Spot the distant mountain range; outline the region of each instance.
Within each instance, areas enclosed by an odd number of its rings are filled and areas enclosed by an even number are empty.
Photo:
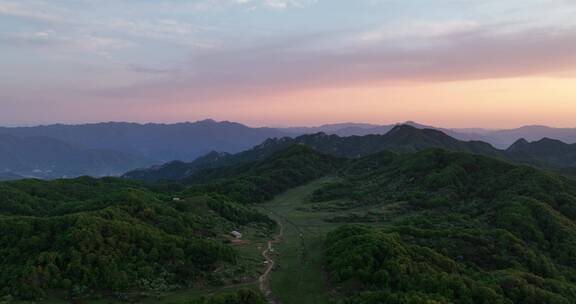
[[[280,137],[289,135],[277,129],[267,128],[252,128],[236,123],[205,120],[192,123],[164,124],[105,123],[78,125],[53,125],[32,127],[0,128],[0,172],[13,179],[19,176],[42,178],[56,178],[83,175],[99,176],[104,175],[118,175],[130,170],[176,159],[189,161],[214,150],[235,153],[245,150],[271,137]]]
[[[494,148],[489,144],[481,142],[464,142],[453,138],[439,131],[431,129],[420,129],[407,125],[394,126],[388,133],[381,135],[350,136],[344,137],[322,133],[311,134],[295,137],[271,138],[249,150],[235,154],[220,154],[213,152],[192,162],[171,162],[164,165],[130,172],[124,175],[127,178],[151,181],[163,179],[169,179],[173,180],[185,178],[203,169],[214,168],[244,162],[250,162],[264,159],[276,152],[294,145],[304,145],[324,153],[340,157],[351,158],[361,157],[385,150],[389,150],[401,152],[413,152],[432,147],[439,147],[451,150],[475,153],[496,156],[500,156],[502,152]]]
[[[356,123],[334,124],[311,128],[253,128],[237,123],[225,121],[204,120],[200,121],[172,124],[142,124],[117,122],[76,125],[53,125],[30,127],[0,127],[0,171],[6,178],[19,176],[45,178],[67,177],[81,175],[112,175],[135,169],[176,160],[186,164],[175,162],[153,168],[165,172],[162,178],[173,178],[172,174],[180,176],[186,173],[177,170],[195,170],[218,165],[236,158],[229,155],[245,151],[269,139],[274,139],[264,144],[270,144],[279,141],[289,145],[289,138],[298,138],[294,141],[316,141],[321,145],[320,135],[303,136],[322,132],[326,136],[334,135],[353,138],[336,140],[334,144],[326,147],[338,150],[341,156],[353,157],[385,148],[392,149],[419,150],[420,146],[447,146],[459,152],[463,145],[454,141],[473,141],[467,145],[469,149],[478,149],[487,155],[503,155],[503,151],[519,139],[524,138],[528,141],[538,141],[545,137],[569,143],[576,143],[576,129],[560,129],[541,126],[531,126],[508,130],[466,129],[452,129],[440,128],[409,122],[402,124],[421,129],[435,129],[453,138],[450,142],[434,143],[438,138],[428,134],[421,143],[418,139],[407,145],[387,139],[385,145],[381,139],[399,124],[379,125]],[[543,159],[542,155],[528,156],[523,151],[522,155],[514,152],[514,157],[530,163],[545,163],[553,167],[563,167],[571,158],[565,154]],[[372,135],[363,140],[355,137]],[[254,158],[248,153],[240,157]],[[497,148],[487,147],[487,142]],[[529,157],[537,157],[536,161]]]
[[[295,137],[273,138],[267,140],[251,149],[235,154],[212,152],[191,162],[173,161],[160,166],[136,170],[126,173],[124,177],[134,179],[150,181],[164,180],[176,180],[188,177],[201,170],[226,166],[239,163],[263,160],[276,152],[294,145],[305,145],[325,154],[346,158],[359,158],[386,150],[403,153],[416,152],[431,148],[440,148],[445,150],[483,155],[520,163],[524,163],[567,173],[576,172],[576,144],[567,144],[560,141],[546,138],[535,142],[529,142],[522,138],[506,150],[497,149],[488,143],[480,141],[464,141],[456,139],[441,131],[433,129],[422,129],[409,125],[397,125],[384,135],[349,136],[345,137],[323,133],[319,133]]]
[[[0,179],[4,180],[17,179],[24,177],[47,178],[73,177],[83,175],[103,176],[110,175],[118,175],[128,170],[153,164],[152,160],[135,155],[116,151],[99,149],[89,149],[48,137],[21,137],[0,134]]]
[[[192,160],[213,150],[235,153],[245,150],[259,143],[268,138],[288,135],[280,130],[269,128],[251,128],[238,123],[228,122],[217,122],[213,120],[204,120],[191,123],[163,124],[109,123],[104,123],[77,125],[53,125],[32,127],[0,128],[0,134],[6,134],[23,137],[32,137],[37,136],[48,137],[82,146],[89,149],[105,149],[134,154],[158,161],[167,161],[177,159],[186,161]]]

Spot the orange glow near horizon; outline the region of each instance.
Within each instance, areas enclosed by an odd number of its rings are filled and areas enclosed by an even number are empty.
[[[280,126],[313,125],[342,122],[363,122],[381,124],[412,120],[422,123],[446,127],[465,127],[508,128],[531,124],[542,124],[559,127],[576,127],[576,80],[571,78],[533,77],[518,78],[426,83],[388,83],[342,88],[309,89],[284,93],[277,93],[264,96],[238,97],[229,96],[198,107],[187,102],[185,97],[178,98],[162,109],[150,109],[157,119],[159,115],[169,121],[200,119],[211,117],[215,119],[237,121],[256,126]]]

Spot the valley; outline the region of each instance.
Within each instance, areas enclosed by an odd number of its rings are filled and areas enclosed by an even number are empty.
[[[306,185],[292,189],[278,196],[273,200],[260,206],[261,210],[269,214],[284,226],[284,235],[281,242],[276,246],[277,250],[276,257],[277,269],[272,273],[271,280],[272,293],[279,303],[329,303],[329,290],[325,273],[322,268],[323,244],[325,234],[336,226],[325,222],[324,218],[316,214],[312,214],[298,210],[306,206],[312,192],[335,178],[325,178],[311,182]]]
[[[291,145],[262,159],[202,170],[190,177],[174,182],[147,183],[125,179],[84,177],[76,179],[51,181],[27,180],[0,183],[0,254],[5,257],[0,264],[5,271],[0,276],[0,285],[5,299],[58,303],[70,300],[91,303],[108,302],[205,304],[236,303],[343,303],[535,303],[570,303],[576,296],[576,266],[573,261],[576,250],[576,182],[555,173],[476,154],[431,148],[416,152],[380,152],[357,158],[343,158],[324,154],[304,145]]]

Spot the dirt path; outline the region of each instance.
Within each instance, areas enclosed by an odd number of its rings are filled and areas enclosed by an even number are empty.
[[[275,235],[273,239],[267,242],[267,247],[262,253],[262,255],[267,262],[267,267],[265,271],[259,278],[259,285],[262,292],[266,297],[270,303],[276,304],[278,302],[273,299],[272,292],[270,285],[270,275],[273,270],[275,266],[275,262],[271,257],[274,250],[273,245],[277,243],[282,239],[284,231],[284,226],[280,220],[276,220],[279,227],[279,232]]]

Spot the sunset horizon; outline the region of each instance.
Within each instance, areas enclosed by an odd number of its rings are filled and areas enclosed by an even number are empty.
[[[576,105],[576,36],[576,4],[564,0],[488,1],[386,1],[362,0],[358,2],[310,0],[212,0],[185,1],[163,0],[158,4],[130,1],[84,1],[0,0],[0,63],[4,68],[0,70],[0,121],[5,125],[23,125],[109,121],[172,122],[209,118],[234,121],[256,126],[307,126],[350,121],[382,124],[408,120],[448,127],[510,128],[534,124],[575,128]]]
[[[110,124],[132,124],[145,125],[150,124],[165,125],[192,124],[207,121],[213,121],[216,123],[223,123],[227,122],[240,124],[252,128],[275,128],[279,129],[302,128],[316,128],[333,125],[349,125],[384,126],[394,125],[415,124],[435,128],[439,128],[459,130],[472,130],[477,129],[491,131],[517,129],[528,127],[543,127],[557,129],[576,129],[576,123],[563,125],[562,124],[532,123],[520,123],[522,124],[496,126],[492,124],[488,125],[454,125],[409,119],[396,121],[392,120],[386,121],[365,121],[343,120],[304,123],[284,124],[273,123],[269,124],[255,123],[223,118],[219,119],[210,117],[196,119],[159,121],[153,121],[143,120],[139,121],[126,119],[127,120],[103,120],[81,121],[63,121],[23,123],[17,123],[0,125],[0,127],[13,128],[20,128],[50,126],[55,125],[76,126],[87,125]]]

